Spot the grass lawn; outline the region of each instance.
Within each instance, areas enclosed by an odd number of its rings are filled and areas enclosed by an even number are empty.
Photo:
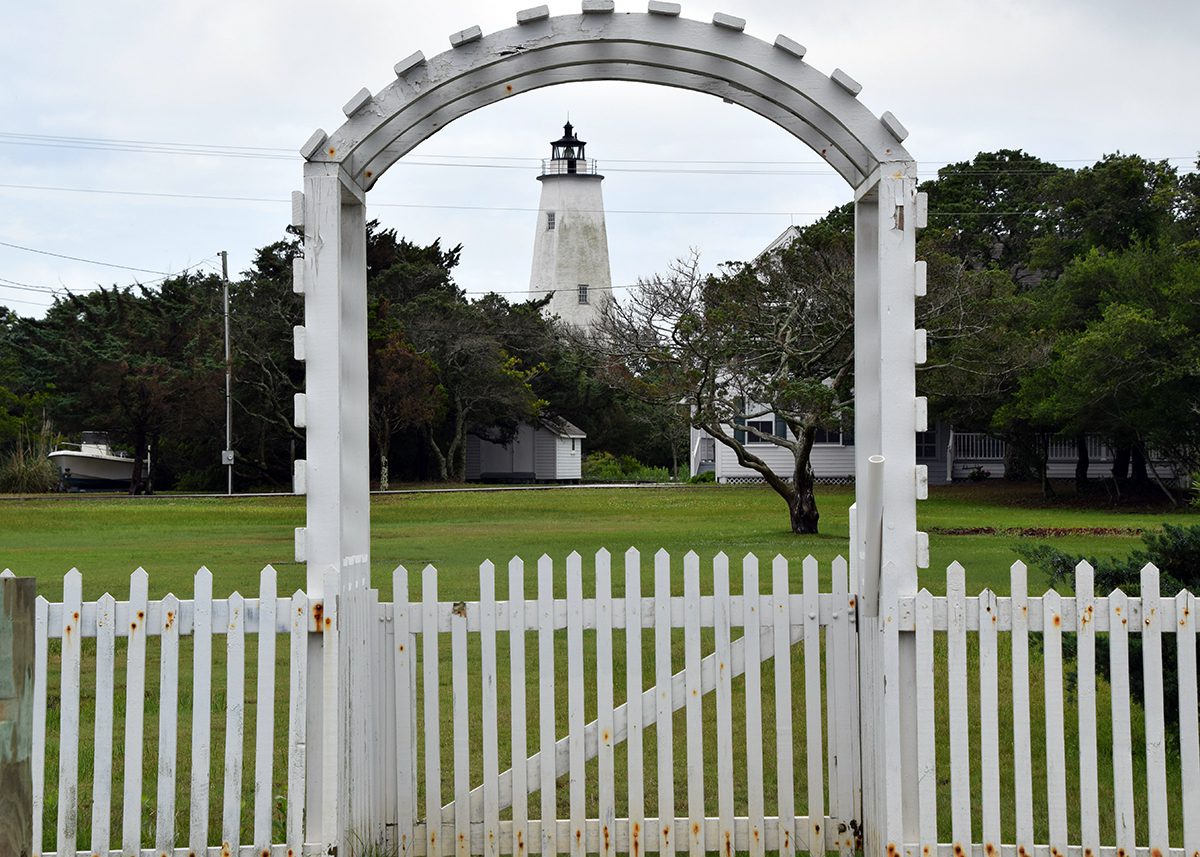
[[[439,569],[439,600],[476,599],[478,564],[488,558],[498,563],[497,597],[506,598],[507,558],[521,554],[527,561],[526,597],[535,594],[534,560],[545,552],[559,564],[572,549],[585,554],[585,596],[591,593],[589,554],[602,547],[614,552],[614,596],[623,594],[621,554],[631,545],[643,552],[643,596],[652,594],[652,552],[663,546],[678,560],[689,549],[702,556],[703,591],[710,591],[711,556],[722,549],[736,559],[750,550],[760,555],[764,588],[769,585],[769,558],[779,553],[791,559],[794,585],[800,587],[800,559],[811,552],[822,561],[823,587],[828,585],[828,561],[847,550],[849,487],[820,490],[822,535],[801,538],[788,533],[786,509],[773,493],[762,487],[699,486],[676,488],[430,493],[373,497],[372,553],[375,582],[385,600],[391,596],[391,569],[399,563],[409,568],[411,597],[420,598],[419,570],[430,562]],[[86,600],[108,591],[127,599],[129,573],[140,564],[150,572],[150,597],[191,596],[191,576],[201,563],[215,572],[214,595],[257,595],[258,571],[269,562],[280,572],[280,593],[303,587],[304,569],[292,561],[293,528],[303,524],[303,500],[293,497],[240,499],[57,497],[0,501],[0,565],[39,578],[42,595],[59,601],[62,574],[73,565],[82,570]],[[930,500],[919,504],[920,526],[930,532],[932,569],[921,573],[922,586],[944,592],[944,566],[955,559],[964,564],[972,593],[988,587],[1007,594],[1009,566],[1023,540],[1048,541],[1079,555],[1123,554],[1141,542],[1135,532],[1160,526],[1162,521],[1200,523],[1198,515],[1164,510],[1090,510],[1068,501],[1047,505],[1034,486],[984,485],[932,487]],[[143,819],[143,844],[152,843],[157,772],[158,646],[155,639],[148,645]],[[224,740],[224,638],[214,640],[211,842],[219,842]],[[177,843],[186,841],[187,787],[190,772],[191,640],[181,643]],[[94,646],[84,646],[81,767],[80,846],[90,831],[91,734],[94,705]],[[245,767],[242,792],[243,842],[250,836],[256,674],[253,637],[247,637]],[[57,647],[51,647],[45,845],[53,843],[57,792]],[[1031,652],[1035,795],[1045,796],[1044,753],[1040,650]],[[450,640],[441,641],[443,797],[451,797]],[[794,681],[797,811],[802,813],[805,790],[802,670],[796,650]],[[939,787],[943,842],[949,837],[948,724],[938,724]],[[1011,841],[1011,709],[1001,710],[1001,726],[1006,841]],[[287,647],[277,651],[276,745],[286,746]],[[507,638],[499,641],[501,768],[508,765]],[[1111,805],[1111,755],[1106,751],[1107,686],[1100,682],[1102,808]],[[677,809],[685,806],[683,711],[674,720]],[[124,719],[124,648],[118,643],[116,795],[121,789],[120,735]],[[774,808],[774,721],[764,716],[767,812]],[[655,735],[651,728],[645,734],[647,814],[654,814]],[[1140,710],[1134,709],[1134,767],[1140,795],[1145,793]],[[743,681],[734,683],[734,746],[744,746]],[[715,735],[705,735],[706,792],[712,800],[715,790]],[[537,690],[527,692],[529,751],[537,749]],[[624,639],[616,634],[616,703],[624,701]],[[978,677],[972,682],[972,759],[978,760]],[[1008,701],[1009,668],[1006,635],[1001,635],[1000,696]],[[471,639],[472,711],[478,711],[478,639]],[[774,711],[773,666],[763,664],[764,711]],[[556,676],[565,688],[566,640],[556,639]],[[940,697],[945,692],[945,641],[939,646],[936,677]],[[1073,682],[1067,682],[1068,748],[1074,739]],[[274,763],[274,793],[283,799],[283,753]],[[1172,820],[1179,819],[1178,765],[1172,773]],[[536,675],[537,650],[533,636],[527,637],[528,675]],[[1031,539],[1018,531],[1053,527],[1068,533]],[[594,639],[585,638],[586,675],[593,675]],[[735,782],[738,813],[746,813],[744,777]],[[566,719],[566,694],[556,694],[560,736]],[[652,646],[644,654],[645,684],[653,682]],[[1036,800],[1040,841],[1045,839],[1044,801]],[[683,666],[682,632],[675,633],[675,667]],[[705,697],[705,723],[714,723],[714,699]],[[119,841],[119,802],[114,802],[113,843]],[[565,779],[559,786],[560,818],[567,809]],[[594,689],[588,678],[588,718],[594,716]],[[478,746],[474,747],[473,782],[480,780]],[[1046,581],[1034,575],[1030,594],[1041,592]],[[1077,837],[1077,801],[1071,801],[1073,836]],[[618,779],[624,771],[624,747],[617,754]],[[1085,535],[1087,528],[1102,528],[1117,534]],[[711,632],[704,634],[704,653],[712,650]],[[531,795],[531,816],[537,817],[538,797]],[[558,574],[558,596],[565,594],[564,575]],[[595,790],[589,787],[590,812],[595,813]],[[970,659],[977,658],[977,640],[971,639]],[[281,841],[280,812],[273,841]],[[1077,775],[1068,764],[1069,788]],[[971,771],[978,792],[978,764]],[[740,589],[736,561],[733,588]],[[682,592],[682,573],[673,582]]]
[[[559,561],[574,549],[586,555],[602,547],[619,555],[632,545],[647,555],[663,547],[676,556],[695,549],[705,561],[720,550],[735,558],[752,551],[764,559],[779,553],[795,561],[813,553],[823,564],[847,550],[851,487],[821,487],[821,535],[792,536],[781,499],[761,486],[696,486],[673,488],[431,493],[375,496],[372,502],[372,556],[375,580],[383,598],[390,598],[390,571],[401,563],[414,573],[429,563],[439,568],[443,597],[470,598],[477,593],[477,566],[488,558],[500,565],[516,554],[531,562],[544,552]],[[201,564],[214,572],[214,595],[255,594],[258,571],[269,562],[279,571],[281,593],[303,587],[304,568],[293,561],[293,529],[304,524],[303,498],[194,499],[164,496],[152,498],[76,497],[0,500],[0,566],[45,582],[42,593],[56,600],[60,577],[73,565],[83,572],[84,598],[95,598],[109,590],[120,599],[128,590],[128,575],[139,565],[149,570],[151,598],[171,592],[188,598],[191,576]],[[1079,555],[1123,554],[1140,542],[1134,531],[1159,527],[1164,520],[1200,522],[1200,515],[1166,510],[1099,510],[1042,502],[1035,486],[985,485],[935,486],[918,508],[920,528],[930,531],[931,570],[921,572],[922,583],[936,593],[944,590],[943,568],[956,559],[966,567],[969,591],[990,587],[1007,593],[1008,567],[1017,557],[1014,548],[1030,537],[1003,531],[1042,527],[1115,529],[1126,535],[1062,535],[1048,540]],[[995,528],[998,534],[946,535],[944,530]],[[1042,585],[1034,579],[1031,594]]]

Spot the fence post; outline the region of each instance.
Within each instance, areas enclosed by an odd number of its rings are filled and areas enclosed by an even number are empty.
[[[16,578],[6,570],[0,577],[0,854],[27,857],[32,853],[32,803],[33,799],[31,758],[34,686],[34,607],[36,596],[36,581],[32,578]]]

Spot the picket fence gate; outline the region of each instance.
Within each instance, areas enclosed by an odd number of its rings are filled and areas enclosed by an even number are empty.
[[[623,595],[614,598],[610,556],[597,553],[586,598],[582,558],[572,553],[562,574],[546,556],[537,562],[535,592],[527,592],[525,564],[510,562],[506,600],[497,600],[493,564],[480,567],[478,601],[439,601],[437,571],[423,570],[419,598],[409,599],[409,572],[395,570],[392,603],[329,570],[324,599],[277,595],[274,569],[263,570],[258,598],[212,599],[212,575],[201,568],[192,599],[147,599],[147,573],[133,573],[128,601],[82,601],[80,573],[66,575],[62,603],[37,602],[34,725],[34,855],[246,855],[288,857],[377,844],[402,856],[653,852],[848,853],[862,848],[864,813],[884,812],[888,854],[921,857],[1187,857],[1200,856],[1200,726],[1197,722],[1196,601],[1191,593],[1160,597],[1157,569],[1145,567],[1139,596],[1094,594],[1090,565],[1079,564],[1073,595],[1028,596],[1025,566],[1012,565],[1009,595],[966,595],[965,572],[956,562],[946,573],[946,593],[885,598],[877,619],[860,617],[851,572],[840,558],[830,566],[831,591],[819,592],[817,561],[803,561],[799,593],[785,559],[772,561],[768,591],[761,592],[758,559],[746,556],[737,595],[724,554],[703,569],[694,552],[684,557],[681,596],[666,552],[653,557],[652,592],[642,593],[642,559],[635,550],[625,554]],[[915,645],[917,710],[909,749],[916,764],[863,780],[861,750],[904,727],[859,680],[862,635],[879,642],[883,677],[896,680],[896,652],[905,636]],[[159,661],[153,848],[144,840],[143,753],[146,739],[147,638],[154,637]],[[222,695],[212,668],[214,637],[225,636],[221,843],[210,842],[212,704],[193,704]],[[247,634],[258,638],[252,793],[243,784]],[[122,793],[112,794],[118,638],[125,638]],[[43,849],[48,736],[58,743],[55,848]],[[81,848],[79,753],[91,731],[90,848]],[[192,639],[191,720],[179,716],[180,640]],[[83,638],[94,638],[95,680],[87,690],[92,729],[80,722]],[[1163,634],[1175,633],[1176,701],[1164,694]],[[51,640],[59,660],[56,724],[47,720]],[[190,779],[177,783],[180,727],[190,723]],[[1130,640],[1140,638],[1142,699],[1132,700]],[[1164,705],[1178,703],[1178,743],[1168,736]],[[275,685],[275,661],[288,653],[287,694]],[[120,809],[120,848],[112,848],[109,816]],[[272,761],[285,753],[285,781],[272,784]],[[1100,640],[1108,645],[1107,681],[1098,676]],[[890,767],[903,756],[892,746],[880,755]],[[286,724],[276,722],[276,702],[286,703]],[[174,826],[186,806],[187,832]],[[1068,757],[1077,773],[1068,791]]]

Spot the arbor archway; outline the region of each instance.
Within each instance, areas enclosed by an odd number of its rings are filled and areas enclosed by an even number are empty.
[[[303,259],[298,259],[294,286],[305,298],[305,325],[297,331],[296,357],[306,361],[306,390],[297,400],[297,424],[306,428],[308,459],[296,462],[296,489],[306,494],[307,525],[296,533],[296,559],[306,562],[309,595],[321,596],[325,570],[338,568],[342,593],[369,587],[369,507],[365,207],[366,194],[384,172],[417,145],[460,116],[515,95],[555,84],[601,80],[638,81],[707,93],[739,105],[780,126],[821,156],[853,188],[855,201],[855,403],[856,476],[859,487],[878,484],[882,514],[860,514],[851,534],[851,557],[872,556],[873,573],[861,567],[867,594],[883,566],[887,595],[916,594],[917,570],[928,550],[916,527],[915,501],[925,481],[915,464],[914,431],[925,428],[925,404],[915,396],[915,364],[924,358],[924,332],[914,330],[914,295],[924,293],[923,270],[915,261],[915,231],[924,215],[916,186],[916,164],[902,144],[907,132],[889,112],[878,118],[856,99],[861,87],[840,69],[828,77],[804,62],[805,48],[781,34],[772,44],[744,34],[745,21],[718,13],[709,24],[680,18],[678,5],[651,0],[647,13],[614,13],[612,0],[583,0],[582,14],[550,17],[545,6],[518,12],[516,27],[485,36],[476,26],[450,36],[452,49],[428,60],[419,52],[396,64],[396,80],[375,95],[364,88],[343,107],[348,120],[331,135],[317,130],[304,146],[304,190],[293,198],[293,219],[305,230]],[[901,800],[884,797],[876,818],[899,836]],[[885,458],[882,480],[875,484],[868,459],[875,454]],[[901,683],[901,711],[916,710]]]

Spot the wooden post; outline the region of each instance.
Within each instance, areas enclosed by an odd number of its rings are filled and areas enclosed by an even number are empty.
[[[32,805],[33,799],[31,759],[34,687],[34,605],[36,597],[36,581],[32,578],[16,578],[6,571],[0,578],[0,855],[26,857],[32,853]]]

